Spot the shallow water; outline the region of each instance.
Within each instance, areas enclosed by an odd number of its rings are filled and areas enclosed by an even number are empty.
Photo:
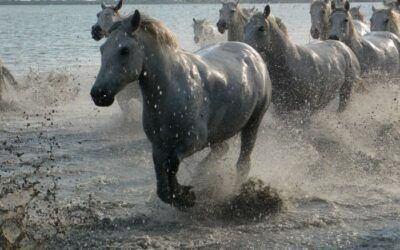
[[[155,195],[155,180],[150,148],[139,124],[124,125],[117,105],[107,108],[98,108],[90,101],[89,90],[99,67],[82,66],[50,73],[22,72],[18,78],[23,88],[6,92],[7,109],[2,111],[0,127],[0,215],[18,225],[23,232],[18,239],[21,245],[37,244],[45,248],[151,248],[228,249],[251,248],[257,249],[276,248],[397,248],[400,244],[400,90],[399,79],[388,79],[383,76],[368,79],[368,92],[354,94],[346,111],[340,115],[335,112],[336,103],[308,120],[296,115],[285,119],[276,117],[271,110],[265,116],[252,159],[251,176],[256,177],[275,189],[283,200],[285,210],[260,218],[233,218],[222,213],[220,205],[233,189],[234,163],[238,154],[238,139],[230,140],[231,151],[222,159],[207,166],[197,166],[206,151],[183,161],[179,176],[181,182],[195,185],[199,205],[190,211],[182,212],[160,202]],[[29,55],[15,65],[14,69],[29,65]],[[68,65],[68,57],[60,56],[58,66]],[[301,23],[303,33],[299,40],[307,40],[305,23]],[[52,69],[54,62],[49,61],[49,65],[43,62],[43,69]],[[306,16],[307,10],[293,10],[301,14]],[[187,8],[176,6],[161,6],[160,8]],[[210,6],[201,4],[195,11]],[[295,13],[286,19],[297,19]],[[179,34],[183,45],[186,40]],[[178,19],[168,23],[179,23]]]
[[[62,6],[0,6],[0,23],[3,28],[0,38],[0,57],[13,72],[20,73],[27,73],[30,67],[36,70],[45,71],[61,67],[69,67],[79,65],[100,65],[99,45],[103,42],[97,42],[91,39],[90,28],[96,21],[96,13],[100,11],[101,7],[96,5]],[[133,12],[136,8],[164,21],[172,31],[176,33],[183,48],[192,51],[198,49],[193,40],[192,18],[206,18],[215,24],[218,19],[218,11],[221,5],[205,4],[195,5],[125,5],[121,12],[126,14]],[[310,41],[309,31],[310,25],[309,4],[272,4],[272,10],[275,15],[283,18],[288,28],[290,36],[299,43],[305,43]],[[373,3],[357,3],[367,15],[371,15],[371,7]],[[259,10],[263,9],[264,5],[258,3],[256,6]],[[374,6],[380,6],[380,3],[375,3]],[[244,5],[249,8],[254,5]]]

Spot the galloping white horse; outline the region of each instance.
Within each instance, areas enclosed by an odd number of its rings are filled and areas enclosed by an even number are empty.
[[[371,30],[374,31],[389,31],[395,34],[400,37],[400,12],[394,9],[395,8],[381,9],[376,9],[373,5],[372,10],[373,10],[373,14],[371,18]]]
[[[382,71],[391,74],[398,74],[400,71],[400,38],[390,32],[380,31],[382,32],[372,32],[364,36],[360,36],[355,30],[351,14],[349,13],[350,5],[348,1],[346,1],[344,8],[334,8],[330,18],[331,24],[331,28],[329,34],[330,39],[342,41],[352,49],[357,56],[363,73],[367,73],[371,71]]]
[[[251,45],[262,55],[266,62],[270,73],[273,87],[272,101],[279,111],[288,112],[286,111],[301,110],[312,112],[323,108],[333,99],[339,94],[340,98],[339,111],[343,111],[347,104],[353,85],[359,83],[360,79],[360,66],[356,57],[352,51],[343,43],[336,41],[324,41],[317,43],[312,43],[305,45],[298,45],[291,42],[288,36],[279,26],[276,21],[274,16],[270,15],[270,6],[266,5],[264,12],[253,16],[245,28],[245,42]]]
[[[329,35],[328,33],[330,25],[329,18],[332,12],[332,7],[337,5],[335,1],[329,0],[313,0],[310,7],[311,23],[310,35],[315,39],[327,40]],[[353,22],[355,29],[361,36],[366,34],[370,32],[370,28],[367,24],[360,20],[353,20]],[[337,6],[344,6],[344,1],[336,1],[339,5]]]
[[[219,12],[220,13],[220,17],[217,23],[218,30],[222,35],[228,29],[228,41],[243,41],[244,27],[251,16],[253,14],[256,12],[256,8],[250,9],[244,9],[239,6],[239,0],[232,2],[222,2],[222,7]]]
[[[94,40],[98,41],[105,37],[108,37],[110,33],[109,31],[114,24],[121,21],[128,17],[123,17],[119,12],[123,4],[123,0],[119,0],[116,6],[107,6],[102,3],[101,6],[102,10],[97,15],[97,22],[92,27],[92,36]],[[139,87],[137,81],[126,86],[116,97],[124,118],[129,121],[132,119],[132,113],[129,104],[130,100],[134,99],[141,100],[140,92]]]
[[[250,169],[250,156],[255,144],[258,128],[270,102],[271,84],[266,65],[260,55],[252,48],[244,43],[230,42],[222,43],[200,50],[193,54],[180,49],[174,36],[161,22],[149,17],[142,17],[137,9],[132,17],[112,27],[109,39],[101,46],[102,64],[91,93],[93,101],[99,106],[108,106],[113,103],[115,95],[129,83],[138,80],[143,98],[143,126],[146,134],[152,145],[153,157],[156,172],[158,196],[165,202],[178,207],[189,207],[195,204],[195,196],[188,186],[183,186],[178,183],[177,174],[180,163],[183,159],[211,145],[212,151],[229,138],[241,132],[241,149],[237,167],[237,184],[241,184],[246,179]]]

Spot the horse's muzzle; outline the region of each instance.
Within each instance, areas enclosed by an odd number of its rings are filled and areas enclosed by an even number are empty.
[[[218,30],[221,34],[225,34],[223,33],[227,30],[227,26],[226,22],[221,22],[219,21],[216,25],[218,29]]]
[[[92,38],[97,41],[101,40],[104,36],[104,34],[100,26],[98,25],[94,25],[93,27],[92,25],[91,35],[92,33]]]
[[[110,106],[113,104],[114,100],[114,96],[112,96],[106,92],[98,88],[92,88],[90,94],[96,106],[105,107]]]
[[[318,29],[312,29],[311,28],[310,33],[313,39],[318,39],[320,35],[320,33]]]
[[[339,40],[339,37],[335,35],[330,35],[328,39],[333,40]]]

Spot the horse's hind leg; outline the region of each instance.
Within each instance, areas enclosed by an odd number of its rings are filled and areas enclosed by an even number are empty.
[[[236,187],[239,187],[247,179],[250,169],[250,161],[251,161],[250,157],[255,145],[258,130],[264,114],[265,112],[260,113],[256,112],[258,114],[253,114],[249,121],[246,125],[241,132],[241,144],[240,155],[237,164],[237,170]]]
[[[353,85],[359,79],[355,79],[349,80],[351,79],[346,79],[345,82],[340,89],[339,96],[340,96],[338,112],[343,112],[347,106],[350,96]]]

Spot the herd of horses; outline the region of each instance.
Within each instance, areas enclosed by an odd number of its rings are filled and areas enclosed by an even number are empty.
[[[102,6],[102,11],[98,13],[98,21],[92,28],[92,37],[97,40],[107,37],[106,41],[101,47],[101,67],[90,93],[94,102],[98,106],[111,106],[116,96],[120,105],[124,105],[124,98],[119,98],[120,93],[126,91],[125,98],[133,95],[132,85],[140,88],[143,105],[143,128],[151,143],[157,181],[157,193],[161,200],[181,209],[195,205],[195,195],[190,186],[178,184],[177,175],[180,163],[183,159],[207,147],[211,148],[210,155],[221,157],[227,150],[226,140],[241,133],[241,147],[237,167],[236,186],[246,181],[250,168],[250,156],[255,144],[260,123],[271,102],[277,112],[304,111],[310,114],[325,107],[339,94],[339,112],[345,110],[353,88],[362,85],[363,77],[371,71],[396,76],[400,73],[400,26],[399,1],[384,9],[373,9],[370,29],[358,8],[351,9],[348,0],[314,0],[310,7],[311,23],[310,35],[320,41],[302,45],[292,42],[282,19],[273,16],[269,4],[262,13],[254,9],[243,10],[237,2],[223,2],[216,28],[204,19],[193,19],[194,41],[206,46],[193,53],[181,49],[173,33],[159,20],[143,15],[137,10],[131,15],[123,17],[118,13],[122,5],[122,0],[115,6]],[[227,31],[228,42],[217,42],[221,37],[216,31],[222,34]],[[213,41],[206,43],[207,38]]]
[[[122,4],[122,0],[115,6],[102,6],[102,11],[98,13],[98,22],[91,28],[94,40],[107,39],[100,49],[102,57],[100,70],[91,91],[93,102],[99,106],[111,106],[116,98],[122,108],[132,96],[141,97],[143,104],[143,128],[151,143],[157,181],[157,193],[161,200],[179,208],[192,207],[195,203],[195,195],[190,186],[184,186],[178,183],[177,176],[180,162],[185,158],[207,147],[211,148],[210,155],[221,157],[227,150],[226,140],[241,133],[241,147],[237,167],[236,186],[246,181],[250,168],[250,156],[255,144],[258,128],[265,113],[272,102],[277,113],[299,110],[311,113],[322,109],[339,94],[339,113],[345,109],[353,88],[361,85],[366,74],[377,71],[394,77],[400,73],[399,2],[385,9],[374,9],[369,29],[359,8],[350,9],[349,1],[316,0],[311,3],[310,12],[312,25],[310,32],[312,37],[321,40],[304,45],[295,44],[290,39],[282,19],[273,16],[269,4],[262,13],[254,9],[242,9],[237,2],[223,2],[216,28],[204,19],[193,19],[194,41],[205,47],[193,53],[180,49],[175,36],[161,21],[141,14],[137,9],[133,15],[124,17],[119,14]],[[226,30],[228,42],[218,42]]]
[[[241,145],[237,168],[236,187],[240,186],[247,178],[250,170],[250,157],[255,145],[258,130],[264,115],[272,102],[277,115],[297,111],[311,114],[326,107],[332,100],[339,96],[338,113],[346,109],[353,88],[363,86],[363,78],[372,71],[398,78],[400,72],[400,2],[386,3],[387,7],[380,9],[373,8],[373,13],[368,26],[359,8],[351,8],[348,0],[313,0],[310,6],[311,25],[310,35],[317,40],[304,45],[294,43],[290,38],[283,20],[273,15],[268,4],[261,13],[256,9],[242,9],[238,2],[223,2],[216,27],[206,20],[193,18],[194,41],[204,47],[193,53],[180,48],[176,37],[161,21],[136,11],[132,15],[122,16],[118,13],[124,3],[120,0],[116,6],[101,5],[102,9],[97,15],[97,23],[92,26],[92,37],[97,41],[107,38],[101,46],[101,66],[90,94],[95,104],[99,106],[111,106],[116,98],[124,114],[129,112],[128,101],[133,98],[140,99],[143,104],[142,122],[144,131],[151,144],[157,182],[157,193],[161,200],[178,208],[194,207],[196,198],[191,186],[180,185],[177,178],[180,162],[185,158],[207,147],[211,148],[209,156],[220,159],[228,150],[227,140],[238,134],[241,134]],[[17,84],[9,71],[0,62],[0,96],[7,80],[11,86]],[[223,41],[225,33],[228,41]]]

